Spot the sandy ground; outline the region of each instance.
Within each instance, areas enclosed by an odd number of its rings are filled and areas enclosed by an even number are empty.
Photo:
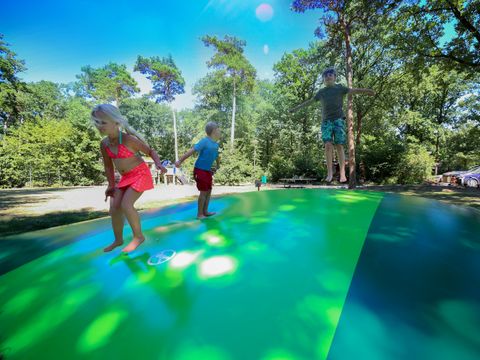
[[[53,189],[22,189],[0,190],[1,205],[0,210],[0,216],[4,215],[25,214],[43,214],[51,212],[80,210],[99,211],[108,210],[108,202],[104,202],[105,196],[104,197],[105,186],[92,186],[90,187],[77,187]],[[194,197],[198,195],[198,191],[194,185],[161,185],[152,190],[145,192],[137,202],[137,206],[141,207],[146,204],[168,201],[185,198]],[[256,191],[253,185],[245,186],[215,186],[211,195],[218,195],[230,193],[239,193],[243,192]]]

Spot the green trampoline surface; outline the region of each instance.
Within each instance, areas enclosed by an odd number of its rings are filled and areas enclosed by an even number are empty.
[[[108,218],[0,239],[0,353],[7,359],[262,359],[480,359],[480,217],[477,211],[419,198],[369,192],[325,189],[293,189],[282,191],[264,191],[221,197],[212,200],[211,208],[217,215],[203,221],[195,221],[196,203],[188,203],[142,213],[142,225],[147,241],[133,253],[124,256],[119,249],[105,254],[102,249],[114,239]],[[177,253],[169,261],[153,266],[147,263],[163,250],[173,250]],[[128,224],[124,231],[127,242],[132,238]]]

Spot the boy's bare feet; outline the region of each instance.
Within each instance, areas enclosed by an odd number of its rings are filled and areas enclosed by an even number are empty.
[[[134,237],[132,241],[124,248],[123,247],[122,252],[126,253],[134,251],[135,249],[145,241],[145,238],[143,237]]]
[[[345,176],[344,177],[340,177],[340,183],[344,183],[348,181],[347,180]]]
[[[123,245],[123,240],[120,241],[116,240],[112,243],[112,244],[104,248],[104,252],[109,252],[111,251],[115,248],[119,246]]]
[[[216,214],[216,212],[206,212],[205,214],[204,212],[204,216],[208,217],[212,216]]]
[[[333,176],[327,176],[325,180],[328,184],[329,183],[332,182],[333,178]]]

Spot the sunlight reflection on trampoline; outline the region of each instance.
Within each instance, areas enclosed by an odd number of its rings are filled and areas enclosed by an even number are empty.
[[[217,277],[233,273],[237,267],[237,263],[235,259],[229,256],[217,256],[210,258],[203,261],[200,266],[200,275],[205,278]]]

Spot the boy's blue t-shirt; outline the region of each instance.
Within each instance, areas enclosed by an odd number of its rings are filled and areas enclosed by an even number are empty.
[[[218,155],[219,144],[211,139],[210,137],[205,137],[196,144],[193,147],[195,151],[199,153],[199,155],[195,163],[195,167],[203,170],[210,171],[214,161],[217,159]]]

